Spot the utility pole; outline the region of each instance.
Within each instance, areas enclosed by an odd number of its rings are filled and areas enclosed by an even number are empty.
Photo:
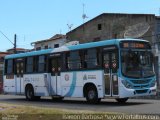
[[[88,17],[85,13],[85,4],[84,3],[82,4],[83,8],[83,12],[82,16],[83,22],[83,32],[85,30],[85,26],[84,25],[86,17],[87,19]]]
[[[17,40],[17,35],[15,33],[14,38],[14,52],[16,55],[17,50],[16,52],[16,48],[17,42],[16,44]]]

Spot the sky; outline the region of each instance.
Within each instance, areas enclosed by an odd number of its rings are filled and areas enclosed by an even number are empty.
[[[14,34],[17,34],[17,47],[29,49],[34,48],[30,44],[33,42],[50,38],[56,34],[66,34],[69,30],[67,24],[69,25],[73,24],[72,29],[73,29],[84,23],[82,17],[83,11],[83,3],[84,5],[84,13],[89,17],[85,19],[85,22],[103,13],[120,13],[151,14],[160,15],[160,0],[0,0],[0,51],[5,51],[8,49],[13,48]]]

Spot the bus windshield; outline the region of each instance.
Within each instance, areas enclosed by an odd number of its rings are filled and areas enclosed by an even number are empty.
[[[153,66],[153,57],[151,51],[133,50],[135,51],[127,50],[122,50],[121,53],[122,67],[122,71],[123,75],[124,75],[128,77],[138,78],[143,77],[150,77],[154,75]]]

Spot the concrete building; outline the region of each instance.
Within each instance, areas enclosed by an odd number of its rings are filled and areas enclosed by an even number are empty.
[[[66,36],[61,34],[57,34],[52,37],[48,39],[44,40],[42,40],[31,43],[32,46],[34,46],[34,49],[37,50],[45,49],[52,48],[56,48],[61,46],[65,44],[66,42]]]
[[[104,13],[92,19],[76,28],[72,30],[66,34],[67,38],[67,41],[73,41],[77,40],[81,43],[96,41],[107,39],[118,38],[143,38],[148,40],[152,42],[154,41],[154,38],[152,37],[155,33],[155,29],[156,17],[154,14],[126,14],[108,13]]]

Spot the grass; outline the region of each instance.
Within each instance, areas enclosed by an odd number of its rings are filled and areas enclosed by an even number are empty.
[[[82,120],[80,119],[87,120],[126,120],[131,119],[129,120],[134,120],[137,115],[135,115],[132,119],[131,116],[133,115],[131,115],[125,118],[121,116],[126,115],[128,114],[119,113],[103,112],[98,112],[86,110],[72,110],[56,108],[37,107],[31,106],[18,105],[12,104],[0,103],[0,120],[2,119],[3,120]],[[160,118],[160,117],[156,117],[158,118],[157,120]]]
[[[23,120],[55,120],[63,120],[68,119],[66,120],[71,120],[71,118],[78,119],[82,116],[79,115],[84,115],[89,114],[93,115],[97,114],[117,114],[115,113],[97,112],[85,110],[70,110],[66,109],[50,108],[28,106],[18,105],[8,104],[4,104],[0,103],[0,115],[1,113],[0,119],[6,119]],[[72,115],[73,116],[68,116],[68,115]]]

